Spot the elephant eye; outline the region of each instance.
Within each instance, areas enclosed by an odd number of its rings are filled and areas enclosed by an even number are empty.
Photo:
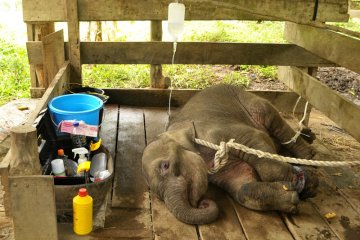
[[[160,165],[160,169],[163,171],[168,169],[170,164],[169,165],[169,161],[162,161]]]

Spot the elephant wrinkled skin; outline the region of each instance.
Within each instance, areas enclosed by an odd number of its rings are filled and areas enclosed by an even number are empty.
[[[228,163],[215,174],[208,175],[208,171],[213,165],[214,150],[195,144],[194,137],[217,144],[233,139],[237,142],[252,148],[276,154],[280,149],[284,149],[295,157],[310,159],[314,156],[314,151],[306,141],[300,137],[296,142],[285,145],[280,143],[286,142],[294,136],[295,132],[281,117],[278,112],[268,101],[258,97],[238,87],[227,85],[219,85],[204,90],[193,97],[188,102],[170,121],[168,130],[147,146],[144,151],[142,160],[143,166],[143,172],[151,190],[159,196],[165,203],[168,209],[181,221],[191,224],[205,224],[216,220],[219,211],[217,205],[211,200],[201,198],[207,192],[208,181],[226,190],[237,202],[248,208],[258,210],[276,210],[289,213],[296,213],[299,200],[314,196],[318,183],[317,177],[309,168],[305,171],[298,167],[285,163],[244,153],[237,150],[230,150]]]

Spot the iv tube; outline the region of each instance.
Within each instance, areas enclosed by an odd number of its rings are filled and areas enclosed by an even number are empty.
[[[177,48],[177,42],[179,38],[179,36],[183,31],[184,27],[185,9],[185,5],[180,3],[179,4],[177,0],[176,1],[175,3],[170,3],[168,9],[168,30],[171,35],[173,39],[173,49],[172,62],[172,66],[174,63],[176,50]],[[166,130],[167,128],[169,123],[171,112],[171,100],[173,88],[172,87],[172,81],[170,81],[170,90],[168,106],[168,119],[166,125]]]

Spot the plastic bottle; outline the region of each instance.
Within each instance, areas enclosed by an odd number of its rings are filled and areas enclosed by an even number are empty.
[[[168,7],[168,30],[172,37],[174,42],[177,42],[180,34],[183,32],[184,28],[185,9],[185,5],[181,3],[170,3]]]
[[[65,171],[64,163],[62,159],[55,159],[51,161],[51,165],[52,171],[55,176],[66,176]]]
[[[63,163],[64,162],[66,176],[75,176],[76,174],[77,168],[77,164],[73,161],[69,159],[68,160],[68,156],[64,154],[64,150],[62,149],[58,149],[57,154],[57,158],[59,159],[63,159]]]
[[[107,162],[107,158],[105,153],[99,153],[97,154],[96,154],[92,157],[91,162],[90,175],[94,177],[96,173],[101,172],[105,170],[106,170]]]
[[[70,136],[72,143],[73,148],[76,148],[85,147],[87,143],[86,136],[80,135],[78,135],[76,130],[78,126],[79,128],[80,122],[76,121],[73,123],[74,129],[73,127],[73,132]]]
[[[93,224],[92,225],[93,205],[93,200],[91,196],[89,196],[87,190],[84,188],[80,188],[78,194],[78,195],[73,198],[73,228],[74,232],[78,235],[85,235],[89,234],[92,230]]]
[[[74,157],[75,159],[78,154],[79,156],[78,163],[79,165],[83,162],[87,161],[87,156],[86,158],[85,154],[88,154],[88,150],[86,148],[82,147],[80,148],[76,148],[72,149],[73,154],[74,152]]]

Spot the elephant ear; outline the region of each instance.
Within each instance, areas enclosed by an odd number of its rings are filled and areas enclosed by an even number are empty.
[[[179,123],[172,124],[169,130],[159,136],[159,137],[167,140],[171,140],[177,143],[181,146],[187,150],[193,151],[194,152],[198,152],[198,151],[195,147],[194,141],[196,134],[195,128],[193,122],[183,122]]]

